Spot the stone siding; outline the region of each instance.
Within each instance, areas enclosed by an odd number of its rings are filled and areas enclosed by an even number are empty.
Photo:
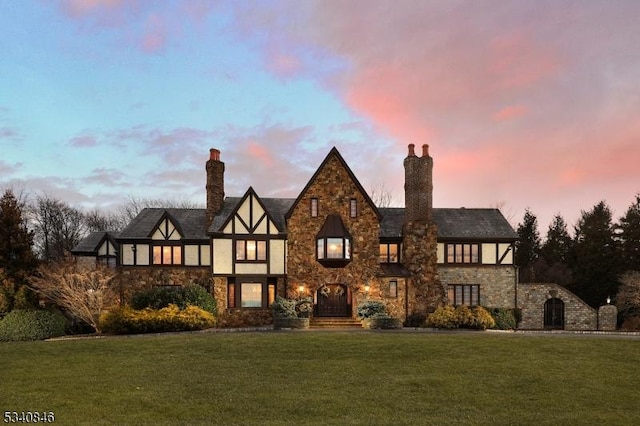
[[[617,329],[617,324],[618,310],[616,306],[612,305],[602,305],[598,310],[598,330],[607,331],[613,331]]]
[[[353,316],[359,302],[365,299],[365,285],[370,285],[370,295],[380,291],[378,277],[380,271],[379,260],[379,241],[380,225],[377,215],[336,155],[332,155],[327,161],[301,196],[296,207],[288,220],[288,251],[287,268],[288,280],[287,297],[296,297],[298,286],[303,285],[307,294],[313,296],[317,290],[325,284],[338,283],[348,286],[352,294]],[[338,214],[352,237],[352,251],[351,260],[346,266],[333,268],[324,266],[316,260],[316,237],[329,214]],[[318,198],[318,217],[310,217],[310,198]],[[356,199],[358,208],[357,218],[350,218],[350,199]]]
[[[437,229],[434,224],[423,221],[406,222],[403,227],[403,257],[404,265],[410,273],[411,277],[408,289],[408,314],[422,314],[432,311],[437,307],[446,303],[446,295],[445,288],[440,280],[437,267]]]
[[[121,267],[118,277],[118,283],[120,288],[121,298],[123,302],[129,302],[133,294],[141,290],[148,289],[154,286],[162,286],[177,285],[182,286],[190,284],[200,284],[212,292],[212,285],[209,267],[175,267],[171,268],[165,267]]]
[[[518,327],[521,329],[544,329],[544,306],[546,301],[552,298],[557,298],[563,301],[564,305],[564,330],[597,330],[597,311],[588,305],[575,295],[563,287],[559,285],[551,283],[521,283],[518,287],[518,306],[521,310],[522,316],[522,320]]]
[[[489,265],[460,267],[439,265],[439,276],[446,290],[447,285],[462,284],[476,284],[480,285],[480,305],[487,307],[506,308],[514,308],[516,301],[516,268],[512,266]]]

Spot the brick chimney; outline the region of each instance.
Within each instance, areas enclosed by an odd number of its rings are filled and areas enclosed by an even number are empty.
[[[210,158],[206,164],[206,168],[207,180],[206,184],[207,204],[206,209],[207,221],[209,225],[213,222],[215,215],[222,209],[225,197],[224,188],[224,176],[225,164],[220,161],[220,151],[217,149],[210,149]]]
[[[405,221],[409,222],[418,221],[431,221],[432,215],[432,203],[433,181],[432,177],[433,165],[433,160],[429,155],[427,143],[422,146],[422,157],[417,157],[415,153],[415,144],[409,144],[408,149],[408,156],[404,159],[405,177]]]

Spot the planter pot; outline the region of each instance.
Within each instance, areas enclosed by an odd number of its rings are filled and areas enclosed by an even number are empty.
[[[274,318],[274,330],[287,329],[305,329],[309,328],[310,320],[309,318]]]
[[[368,329],[402,329],[402,321],[397,318],[367,318],[362,320],[362,324],[363,328]]]

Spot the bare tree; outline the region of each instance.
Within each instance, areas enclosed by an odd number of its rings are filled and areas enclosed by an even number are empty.
[[[107,231],[118,231],[123,229],[127,224],[122,221],[119,215],[109,212],[103,213],[96,209],[84,213],[85,225],[88,232]]]
[[[379,208],[383,208],[392,207],[394,203],[393,196],[391,192],[385,187],[384,182],[377,187],[371,188],[369,192],[370,197],[374,204]]]
[[[186,199],[179,200],[179,199],[168,200],[162,199],[156,199],[136,197],[130,195],[127,198],[126,202],[118,208],[115,214],[117,223],[123,228],[127,225],[145,208],[178,208],[187,209],[204,208],[202,205]]]
[[[115,285],[115,272],[111,269],[103,266],[93,267],[84,266],[75,262],[71,258],[60,262],[46,264],[40,267],[37,275],[29,278],[29,287],[41,295],[66,310],[69,314],[93,327],[99,333],[99,317],[104,311],[115,304],[118,300]]]
[[[35,204],[31,208],[31,219],[35,234],[34,242],[36,251],[40,258],[46,261],[53,261],[61,259],[86,236],[87,230],[83,213],[62,201],[44,195],[37,197]]]

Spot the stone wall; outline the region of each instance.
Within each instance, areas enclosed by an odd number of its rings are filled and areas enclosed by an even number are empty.
[[[607,331],[613,331],[617,329],[617,324],[618,310],[616,306],[608,304],[601,306],[598,310],[598,330]]]
[[[377,278],[379,274],[379,239],[380,225],[377,215],[336,155],[331,155],[301,197],[296,207],[288,220],[288,256],[287,263],[288,285],[288,297],[296,297],[298,286],[303,285],[307,293],[312,296],[322,285],[333,283],[348,285],[352,293],[354,316],[356,306],[365,296],[364,285],[369,285],[371,289],[379,286]],[[346,266],[333,268],[324,266],[316,260],[316,237],[329,214],[338,214],[352,237],[352,253],[351,260]],[[318,217],[310,217],[310,198],[318,198]],[[350,218],[350,202],[352,198],[357,200],[358,213],[356,218]]]
[[[434,224],[423,221],[406,222],[403,227],[403,237],[402,256],[404,265],[411,274],[408,290],[408,313],[427,313],[446,303],[446,293],[438,273],[437,264],[437,229]]]
[[[463,267],[439,265],[439,276],[446,290],[448,284],[480,284],[480,305],[487,307],[514,308],[516,301],[516,268],[512,266],[487,265],[477,266],[465,266]]]
[[[178,267],[174,268],[160,267],[121,267],[118,276],[118,284],[120,288],[121,298],[124,303],[129,302],[132,296],[135,292],[157,286],[199,284],[212,291],[210,271],[208,267],[195,267],[191,268]]]
[[[588,305],[575,295],[563,287],[552,283],[520,283],[518,286],[518,306],[521,310],[522,318],[519,328],[524,329],[544,329],[544,305],[546,301],[552,298],[558,298],[564,302],[564,314],[565,330],[596,330],[598,325],[597,314],[596,310]]]

